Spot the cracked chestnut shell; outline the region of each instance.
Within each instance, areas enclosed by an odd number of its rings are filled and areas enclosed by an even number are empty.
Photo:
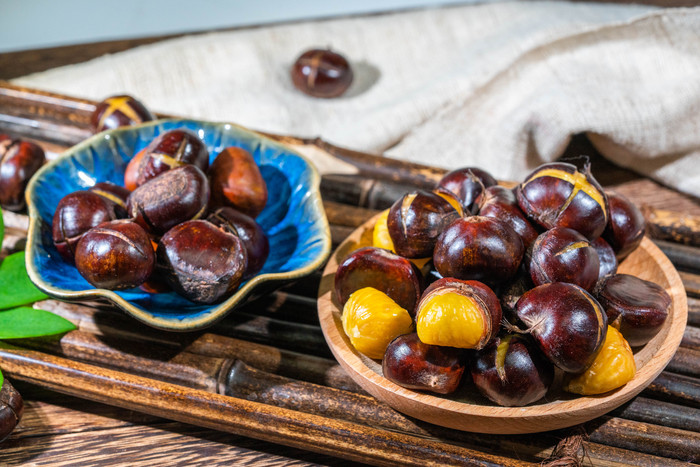
[[[127,289],[139,286],[147,280],[153,271],[155,258],[153,248],[149,237],[142,227],[129,220],[116,220],[109,222],[103,223],[91,229],[83,235],[76,247],[75,258],[76,267],[82,276],[94,287],[115,290]]]
[[[211,185],[211,195],[212,205],[216,207],[227,206],[232,207],[254,219],[261,213],[267,203],[268,193],[266,183],[252,155],[243,148],[235,147],[228,147],[217,155],[209,171],[209,177]]]
[[[110,182],[98,182],[87,190],[101,196],[109,203],[114,205],[115,214],[118,218],[122,218],[126,217],[126,206],[127,200],[131,192],[127,189],[123,187]]]
[[[590,240],[594,240],[602,234],[609,219],[607,200],[605,193],[591,174],[588,165],[582,173],[572,164],[557,162],[542,165],[535,170],[516,189],[516,195],[520,207],[528,217],[546,229],[557,227],[566,227],[576,230]]]
[[[142,185],[132,192],[127,201],[127,211],[129,216],[150,233],[156,235],[161,235],[173,227],[185,221],[201,218],[206,212],[209,199],[209,186],[207,178],[201,170],[193,165],[185,165],[166,172]]]
[[[194,220],[181,223],[170,230],[161,238],[157,248],[157,263],[159,271],[163,272],[168,283],[177,293],[194,302],[208,304],[219,302],[235,291],[241,283],[247,266],[247,253],[242,241],[239,237],[204,220]]]
[[[637,206],[624,196],[620,194],[612,192],[607,192],[610,215],[603,237],[610,245],[614,250],[619,261],[621,261],[639,246],[645,234],[646,221],[642,213]]]
[[[21,211],[25,206],[25,190],[30,179],[45,162],[45,154],[42,148],[31,142],[11,138],[7,135],[0,134],[0,205],[5,209],[13,211]]]
[[[486,189],[479,198],[476,204],[478,208],[478,215],[501,220],[507,224],[521,237],[526,251],[537,238],[539,233],[526,217],[518,205],[515,199],[515,195],[511,191],[499,186],[493,186]]]
[[[462,204],[465,212],[473,212],[476,200],[486,188],[496,185],[497,181],[487,172],[481,169],[473,167],[464,167],[452,171],[444,175],[438,183],[438,187],[444,188],[455,194]]]
[[[232,208],[226,207],[218,209],[213,213],[208,216],[207,220],[217,226],[223,228],[237,236],[242,240],[247,252],[248,264],[244,277],[248,278],[256,274],[262,269],[269,254],[269,241],[260,225],[252,218]]]
[[[131,96],[127,95],[119,95],[109,97],[98,103],[91,116],[90,122],[94,132],[97,133],[105,130],[109,130],[125,126],[131,126],[146,122],[155,120],[155,116],[138,100]]]
[[[22,418],[24,406],[22,398],[6,377],[0,389],[0,443],[9,436]]]
[[[295,61],[290,70],[291,79],[295,87],[302,92],[313,97],[332,98],[342,95],[349,87],[353,79],[353,71],[348,61],[342,55],[330,50],[318,49],[312,49],[304,52]]]

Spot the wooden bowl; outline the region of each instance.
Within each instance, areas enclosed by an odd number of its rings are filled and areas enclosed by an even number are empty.
[[[681,341],[687,318],[687,301],[684,288],[677,272],[666,256],[648,238],[619,266],[619,272],[634,275],[661,285],[671,295],[672,303],[667,320],[658,334],[644,346],[634,349],[637,372],[634,378],[623,387],[598,396],[580,396],[569,394],[554,388],[539,402],[525,407],[499,407],[483,397],[469,384],[456,395],[442,396],[402,388],[382,376],[381,362],[370,359],[355,350],[343,330],[341,320],[341,309],[333,292],[334,275],[339,263],[351,252],[358,248],[370,245],[375,217],[353,232],[333,253],[324,271],[319,291],[318,309],[321,326],[327,343],[340,364],[358,384],[375,397],[401,412],[424,421],[455,429],[484,433],[511,434],[540,432],[572,426],[596,418],[627,402],[651,383],[670,361]]]

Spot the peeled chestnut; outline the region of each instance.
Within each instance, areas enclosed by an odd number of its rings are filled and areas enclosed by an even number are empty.
[[[108,202],[113,204],[116,216],[120,218],[126,217],[126,206],[127,200],[131,192],[127,189],[123,187],[110,182],[98,182],[87,190],[94,193],[102,197]]]
[[[471,365],[471,372],[474,383],[481,393],[495,403],[504,406],[522,406],[535,402],[540,399],[546,394],[554,379],[554,367],[541,352],[534,343],[524,336],[510,334],[504,337],[498,337],[486,347],[478,352]]]
[[[582,173],[572,164],[557,162],[542,165],[535,170],[516,189],[516,195],[520,207],[530,219],[547,229],[555,227],[566,227],[576,230],[590,240],[594,240],[602,234],[608,221],[608,209],[606,196],[601,187],[591,174],[588,165]]]
[[[75,264],[81,275],[94,287],[115,290],[126,289],[139,286],[148,279],[154,268],[154,251],[147,233],[137,224],[129,220],[117,220],[103,223],[87,231],[81,238],[77,245],[75,253]]]
[[[116,219],[114,204],[109,202],[104,198],[95,193],[88,191],[78,191],[69,194],[62,198],[57,207],[53,217],[52,226],[52,236],[53,242],[59,253],[66,261],[73,264],[75,249],[79,240],[84,233],[102,223]]]
[[[242,241],[238,236],[223,230],[204,220],[194,220],[181,223],[172,228],[161,238],[157,248],[157,261],[159,271],[163,272],[168,283],[178,293],[192,302],[210,304],[220,301],[236,290],[242,281],[247,265],[247,253]]]
[[[201,170],[193,165],[185,165],[166,172],[140,186],[131,193],[127,201],[127,214],[143,227],[151,234],[160,235],[182,222],[199,218],[205,214],[209,199],[209,186],[207,178]]]
[[[232,207],[254,219],[261,213],[267,202],[268,193],[266,183],[252,155],[243,148],[235,147],[228,147],[217,155],[209,171],[212,205],[217,207],[224,206]]]
[[[347,60],[341,55],[330,50],[312,49],[301,54],[294,63],[290,71],[293,84],[297,89],[310,96],[324,98],[331,98],[340,96],[348,89],[353,79],[353,71]]]
[[[598,280],[603,279],[604,277],[617,273],[618,261],[614,251],[610,245],[601,237],[600,237],[593,242],[591,244],[597,252],[600,266]]]
[[[43,149],[34,143],[17,139],[12,139],[8,135],[0,134],[0,205],[7,210],[16,211],[22,210],[25,206],[25,189],[30,179],[45,162],[45,155]]]
[[[394,339],[387,348],[382,362],[383,376],[398,385],[409,389],[424,390],[442,394],[448,394],[454,392],[458,387],[465,369],[462,352],[455,348],[430,345],[421,342],[416,333],[402,335]]]
[[[499,186],[493,186],[486,189],[475,205],[479,216],[489,217],[503,221],[507,224],[521,237],[524,246],[526,250],[530,247],[537,237],[539,233],[526,217],[517,204],[515,200],[515,196],[511,191]]]
[[[610,215],[603,237],[610,245],[616,253],[618,260],[621,261],[639,245],[644,237],[646,224],[645,218],[637,206],[624,196],[620,194],[612,192],[607,192]]]
[[[516,304],[516,312],[518,317],[527,327],[526,331],[534,337],[540,348],[552,363],[564,371],[571,373],[578,373],[586,369],[593,361],[604,342],[608,324],[605,312],[599,303],[587,292],[577,285],[559,282],[541,285],[525,293]]]
[[[486,188],[496,185],[497,181],[487,171],[473,167],[467,167],[454,170],[444,175],[437,185],[454,193],[461,202],[465,212],[472,212],[477,198]]]
[[[269,243],[268,239],[260,225],[252,218],[232,208],[226,207],[218,209],[213,213],[208,216],[207,220],[217,226],[224,228],[228,231],[238,236],[242,240],[247,252],[248,264],[244,277],[250,277],[258,273],[262,268],[269,254]]]
[[[492,283],[505,282],[515,275],[524,253],[524,247],[521,238],[511,227],[497,219],[480,216],[472,216],[457,219],[446,228],[438,238],[433,255],[434,264],[438,272],[444,277],[453,277],[466,280],[472,279]]]
[[[615,274],[604,280],[599,289],[597,296],[606,313],[610,323],[618,328],[629,344],[634,347],[644,345],[656,335],[666,320],[671,303],[671,298],[661,286],[634,276],[625,274]]]
[[[576,284],[589,291],[593,289],[599,277],[599,259],[595,249],[584,236],[572,229],[557,227],[540,234],[533,245],[529,267],[532,280],[535,285],[540,285],[553,282],[566,282]]]
[[[9,436],[22,418],[24,406],[22,397],[11,384],[9,380],[5,378],[0,389],[0,443]]]
[[[91,116],[91,124],[95,133],[124,126],[131,126],[146,122],[155,120],[155,116],[139,101],[132,96],[124,95],[110,96],[97,105]]]

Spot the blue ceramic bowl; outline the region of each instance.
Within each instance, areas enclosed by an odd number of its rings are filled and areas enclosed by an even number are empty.
[[[142,125],[100,133],[66,151],[62,156],[43,167],[33,178],[27,189],[27,198],[30,221],[26,251],[27,270],[33,283],[50,296],[71,301],[105,298],[139,320],[158,328],[183,331],[198,329],[212,324],[252,297],[265,293],[286,282],[305,276],[320,267],[329,256],[331,245],[330,233],[319,190],[320,175],[310,162],[289,148],[248,130],[230,124],[185,120],[163,120]],[[268,203],[257,219],[270,240],[270,255],[260,273],[242,285],[235,294],[222,303],[211,305],[196,304],[172,292],[151,294],[136,288],[123,291],[114,291],[93,288],[79,273],[75,267],[63,261],[53,244],[51,234],[52,217],[60,200],[73,191],[86,189],[98,182],[108,181],[122,185],[125,168],[132,156],[163,132],[179,128],[194,130],[206,144],[210,152],[210,162],[224,147],[239,146],[249,151],[259,166],[268,188]]]

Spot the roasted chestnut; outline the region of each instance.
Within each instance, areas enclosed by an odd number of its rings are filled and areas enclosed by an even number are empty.
[[[454,193],[461,202],[465,212],[472,213],[474,208],[475,201],[486,188],[496,185],[497,181],[487,172],[481,169],[473,167],[466,167],[454,170],[444,175],[438,183],[438,187],[444,188]]]
[[[537,237],[539,233],[530,222],[523,213],[515,200],[515,196],[512,191],[499,186],[493,186],[486,189],[475,205],[479,216],[489,217],[503,221],[507,224],[521,237],[524,246],[527,251]]]
[[[232,207],[254,219],[261,213],[267,202],[268,193],[266,183],[252,155],[243,148],[235,147],[228,147],[217,155],[209,171],[212,205],[216,207],[227,206]]]
[[[0,443],[9,436],[22,418],[24,406],[22,397],[15,389],[12,385],[9,380],[5,378],[0,389]]]
[[[576,230],[590,240],[594,240],[602,234],[608,221],[609,216],[606,196],[601,187],[591,174],[587,165],[582,173],[572,164],[557,162],[542,165],[535,170],[516,189],[516,195],[520,207],[530,219],[547,229],[555,227],[566,227]]]
[[[155,120],[155,116],[139,101],[132,96],[124,95],[110,96],[97,105],[91,116],[91,125],[95,133],[124,126],[131,126],[146,122]]]
[[[244,278],[250,277],[258,273],[262,268],[269,254],[269,243],[268,239],[260,225],[252,218],[232,208],[226,207],[218,209],[213,213],[208,216],[207,220],[213,224],[222,228],[238,236],[242,240],[247,252],[248,264]]]
[[[30,179],[45,162],[45,155],[43,149],[34,143],[17,139],[12,139],[8,135],[0,134],[0,205],[7,210],[20,211],[25,207],[25,189]]]
[[[98,182],[87,190],[99,195],[109,202],[113,204],[116,216],[120,218],[126,217],[126,206],[127,200],[131,192],[123,187],[110,182]]]
[[[148,279],[154,269],[154,251],[147,233],[137,224],[129,220],[117,220],[109,222],[102,223],[86,232],[81,238],[77,245],[75,253],[75,264],[81,275],[94,287],[115,290],[126,289],[139,286]]]
[[[312,49],[306,51],[297,58],[290,70],[291,79],[295,87],[302,92],[313,97],[328,98],[338,97],[348,89],[353,79],[353,71],[347,60],[341,55],[330,50]]]
[[[420,341],[416,332],[397,337],[388,345],[382,362],[383,376],[393,382],[405,388],[429,391],[441,394],[448,394],[454,392],[458,387],[465,369],[463,354],[460,350],[454,348],[429,345]]]
[[[622,195],[614,192],[607,192],[610,216],[605,230],[603,233],[603,237],[610,245],[616,253],[618,260],[621,261],[635,249],[636,249],[644,237],[646,224],[644,216],[637,206],[628,199]]]
[[[236,290],[242,281],[247,265],[247,253],[242,241],[238,236],[219,228],[204,220],[192,220],[177,225],[171,229],[161,238],[156,250],[158,271],[163,273],[168,283],[177,293],[194,302],[208,304],[220,301]]]
[[[617,273],[618,261],[614,251],[610,245],[601,237],[600,237],[593,242],[591,244],[597,252],[600,266],[598,280],[603,279],[604,277]]]

